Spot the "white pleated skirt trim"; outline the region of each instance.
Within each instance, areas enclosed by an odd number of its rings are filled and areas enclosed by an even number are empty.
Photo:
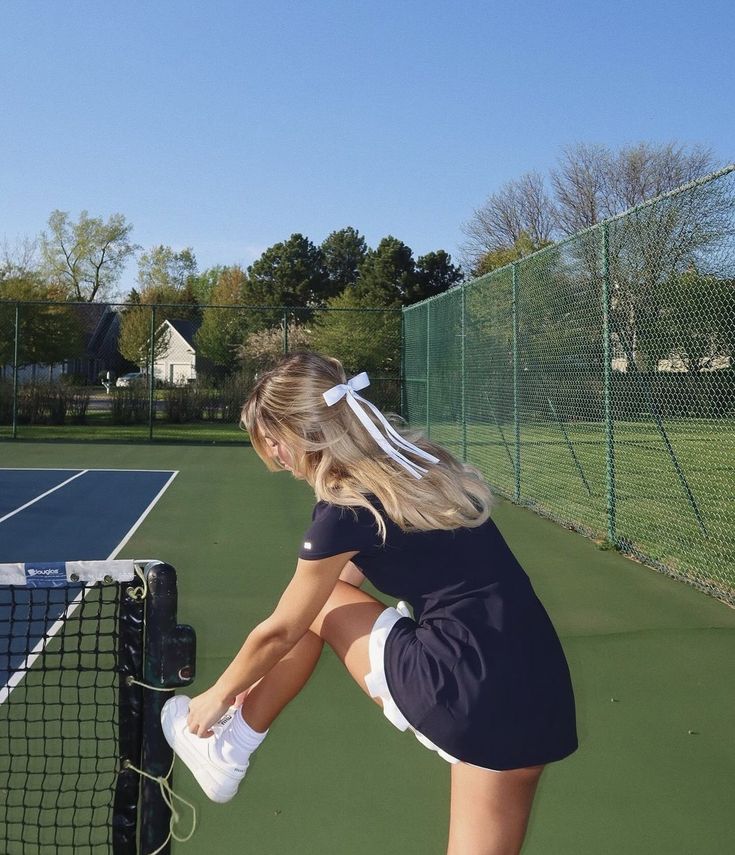
[[[371,671],[364,677],[370,696],[381,700],[385,717],[396,727],[402,731],[410,730],[425,747],[435,752],[446,761],[453,764],[460,761],[436,746],[430,739],[410,725],[392,697],[386,678],[384,660],[386,640],[395,623],[405,617],[412,617],[408,608],[402,601],[396,608],[388,607],[378,617],[371,631],[369,639],[369,655]]]

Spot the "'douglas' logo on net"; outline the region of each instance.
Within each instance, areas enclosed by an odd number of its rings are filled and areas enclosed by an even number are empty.
[[[66,565],[65,562],[34,562],[24,564],[25,571],[26,583],[27,588],[33,588],[62,587],[67,585]]]

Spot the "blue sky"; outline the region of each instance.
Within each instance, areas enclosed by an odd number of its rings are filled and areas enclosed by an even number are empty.
[[[735,158],[734,66],[732,57],[735,5],[725,0],[582,2],[478,2],[426,0],[203,2],[50,2],[7,0],[0,5],[0,242],[38,235],[53,209],[104,216],[121,211],[134,225],[133,239],[145,248],[161,243],[194,250],[201,269],[216,264],[250,264],[266,247],[299,231],[318,243],[332,231],[352,224],[374,245],[388,233],[401,239],[418,255],[442,247],[457,257],[462,223],[505,181],[532,169],[547,174],[565,145],[581,141],[618,146],[642,140],[706,144],[723,164]],[[120,284],[124,292],[135,284],[136,266],[131,263]]]

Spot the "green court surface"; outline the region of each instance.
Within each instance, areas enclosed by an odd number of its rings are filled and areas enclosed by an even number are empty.
[[[735,764],[732,715],[735,708],[735,611],[681,583],[675,582],[525,510],[500,502],[493,515],[527,572],[559,631],[571,668],[578,705],[579,752],[544,771],[523,855],[719,855],[735,851],[732,786]],[[449,772],[446,763],[388,724],[327,650],[310,684],[273,726],[237,797],[228,805],[209,804],[183,765],[177,765],[175,788],[198,806],[198,828],[190,843],[174,845],[175,855],[356,855],[406,853],[441,855],[446,847]],[[171,468],[181,472],[120,557],[157,557],[172,563],[179,572],[179,620],[194,625],[198,638],[198,675],[193,691],[207,689],[235,653],[249,629],[269,614],[295,565],[298,544],[309,523],[313,497],[308,486],[283,473],[269,474],[249,446],[48,444],[25,442],[0,445],[1,466]]]

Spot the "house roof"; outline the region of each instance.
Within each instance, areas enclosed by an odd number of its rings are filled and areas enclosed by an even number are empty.
[[[201,325],[201,321],[197,321],[178,319],[168,319],[168,322],[175,331],[181,335],[190,347],[195,348],[194,337],[196,333]]]
[[[99,332],[101,326],[107,327],[113,314],[111,310],[107,304],[95,303],[88,303],[81,305],[73,305],[71,308],[78,319],[83,333],[86,347],[90,348],[95,335]]]

